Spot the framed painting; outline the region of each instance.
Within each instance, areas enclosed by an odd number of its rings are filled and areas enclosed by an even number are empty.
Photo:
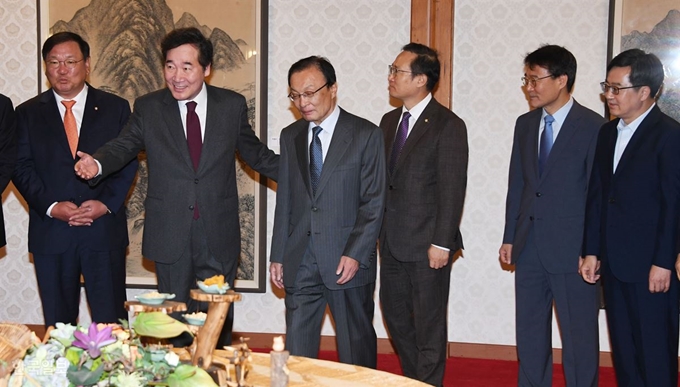
[[[209,84],[234,90],[244,95],[248,104],[248,118],[257,135],[266,140],[267,60],[267,30],[268,0],[205,0],[198,2],[187,2],[183,0],[38,0],[39,32],[39,50],[47,37],[56,32],[70,31],[80,34],[91,46],[91,61],[88,82],[95,87],[117,94],[132,103],[137,97],[164,87],[160,41],[166,33],[176,28],[197,27],[213,42],[214,58],[210,77],[206,80]],[[266,180],[238,159],[236,164],[239,196],[239,209],[242,245],[235,289],[242,292],[264,292],[266,288]],[[153,263],[142,256],[141,247],[144,224],[144,203],[148,178],[144,154],[140,154],[140,166],[126,204],[130,242],[127,258],[127,285],[133,288],[153,288],[157,285]],[[49,87],[44,76],[43,64],[41,60],[38,66],[41,91]]]
[[[621,52],[633,48],[637,48],[656,54],[664,65],[665,76],[664,83],[657,102],[661,110],[680,122],[680,3],[676,0],[657,0],[653,1],[643,0],[610,0],[609,44],[608,61]]]

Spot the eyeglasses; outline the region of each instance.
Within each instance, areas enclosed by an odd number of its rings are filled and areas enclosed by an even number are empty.
[[[85,59],[77,60],[69,59],[64,61],[52,60],[46,61],[46,66],[51,69],[55,69],[59,68],[61,64],[64,64],[68,69],[72,69],[76,67],[76,64],[83,61]]]
[[[388,75],[393,76],[398,74],[399,73],[406,73],[413,74],[413,72],[399,69],[395,66],[391,65],[388,65]]]
[[[605,82],[601,82],[600,85],[604,94],[606,94],[609,90],[613,95],[617,95],[621,92],[619,91],[622,90],[634,88],[638,88],[644,86],[644,85],[633,86],[621,87],[611,85]]]
[[[553,76],[552,74],[541,77],[529,77],[525,76],[521,78],[523,86],[527,86],[531,85],[532,87],[536,87],[536,85],[537,81],[548,78]]]
[[[308,100],[312,99],[318,92],[327,86],[328,86],[328,82],[316,90],[312,92],[297,93],[291,92],[288,96],[288,97],[292,102],[296,102],[302,98],[303,97],[307,99]]]

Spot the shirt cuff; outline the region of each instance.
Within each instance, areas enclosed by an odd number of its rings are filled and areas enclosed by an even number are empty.
[[[449,252],[451,250],[448,248],[443,247],[433,244],[430,245],[432,246],[442,250]]]
[[[51,218],[52,218],[51,213],[51,212],[53,208],[57,203],[58,202],[54,202],[50,207],[49,206],[46,212],[46,215],[50,217]]]
[[[96,175],[94,176],[96,177],[101,176],[102,172],[102,167],[99,161],[95,159],[94,160],[98,167],[98,171]]]

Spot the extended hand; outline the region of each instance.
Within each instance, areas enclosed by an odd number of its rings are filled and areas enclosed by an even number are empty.
[[[269,269],[270,273],[270,278],[273,284],[280,289],[284,289],[283,278],[283,267],[281,263],[272,262]]]
[[[599,269],[600,271],[600,262],[595,255],[587,255],[585,258],[579,257],[579,267],[578,272],[583,278],[587,282],[593,284],[600,278]]]
[[[108,207],[101,202],[97,200],[89,200],[82,203],[79,209],[81,209],[69,218],[69,225],[74,226],[90,225],[96,220],[108,212]]]
[[[436,247],[431,245],[428,250],[428,255],[430,267],[434,269],[439,269],[447,265],[449,261],[449,251]]]
[[[502,245],[499,250],[499,258],[502,263],[510,265],[511,263],[512,244],[502,244]]]
[[[680,254],[678,254],[676,261],[675,267],[678,278],[679,280],[680,278]]]
[[[355,275],[359,268],[359,262],[351,257],[346,256],[342,256],[339,264],[336,270],[336,275],[342,275],[336,282],[337,284],[341,285],[346,283],[350,281]]]
[[[666,292],[669,290],[670,284],[671,271],[667,269],[654,265],[651,266],[649,277],[649,290],[651,293]]]
[[[76,163],[74,168],[76,175],[86,180],[89,180],[95,177],[99,172],[99,168],[94,158],[90,155],[84,152],[78,151],[77,155],[81,159]]]

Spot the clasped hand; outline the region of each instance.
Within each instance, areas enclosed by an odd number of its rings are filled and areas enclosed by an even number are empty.
[[[57,203],[52,209],[51,216],[56,219],[66,222],[71,226],[90,226],[97,219],[107,213],[108,207],[98,200],[89,200],[84,202],[79,207],[74,203],[66,201]]]

